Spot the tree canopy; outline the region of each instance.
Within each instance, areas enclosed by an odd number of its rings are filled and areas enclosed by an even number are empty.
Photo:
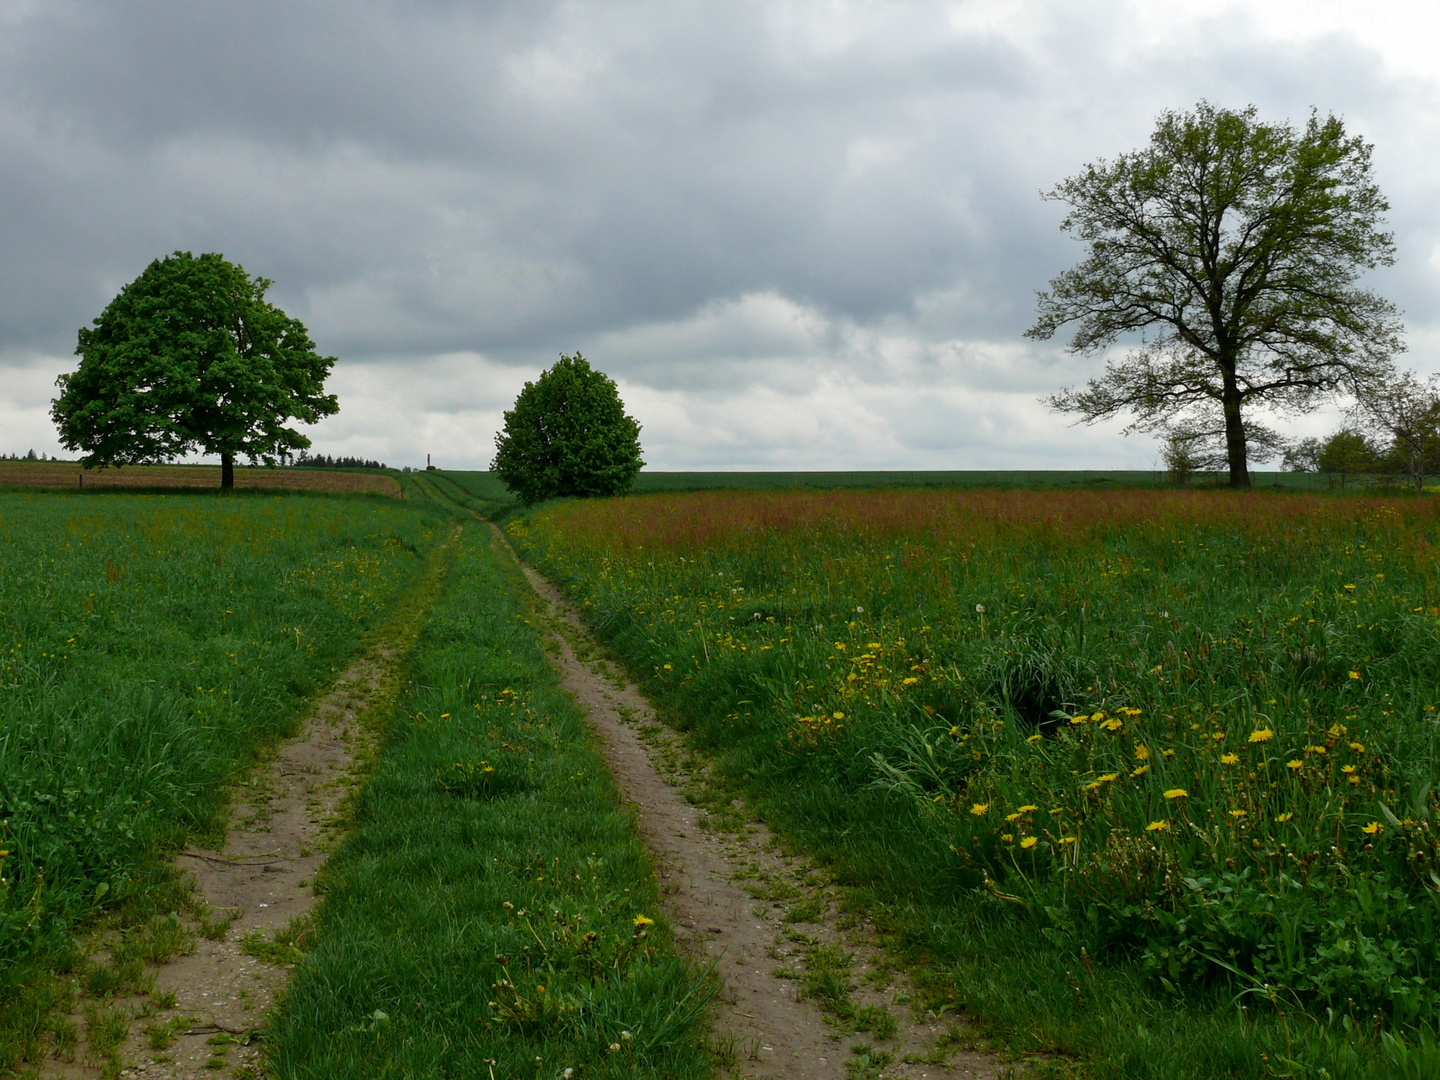
[[[304,326],[264,299],[272,281],[250,275],[218,254],[177,253],[155,261],[120,292],[90,327],[80,329],[76,352],[81,358],[78,369],[57,379],[61,391],[51,407],[63,446],[83,452],[82,464],[93,467],[164,461],[195,450],[222,457],[222,487],[233,487],[235,455],[272,465],[311,445],[309,438],[284,424],[291,419],[311,424],[339,410],[335,396],[323,394],[323,384],[336,359],[319,355]]]
[[[1155,431],[1177,421],[1223,431],[1231,486],[1248,487],[1246,412],[1258,404],[1278,413],[1306,411],[1336,393],[1362,396],[1390,374],[1392,356],[1403,349],[1398,313],[1384,298],[1356,284],[1363,271],[1393,262],[1393,237],[1381,227],[1387,205],[1371,176],[1371,148],[1334,117],[1311,115],[1303,130],[1258,122],[1254,107],[1236,112],[1201,102],[1194,111],[1162,113],[1146,148],[1091,164],[1044,196],[1070,207],[1061,227],[1089,245],[1089,255],[1038,294],[1038,318],[1026,336],[1045,340],[1072,323],[1071,352],[1096,353],[1135,336],[1140,341],[1081,389],[1065,389],[1046,400],[1088,423],[1128,414],[1131,430]]]
[[[496,438],[496,454],[491,467],[526,504],[560,496],[604,496],[627,492],[642,465],[638,423],[626,413],[615,383],[578,354],[564,356],[533,383],[527,381],[512,409],[504,414],[504,428]]]

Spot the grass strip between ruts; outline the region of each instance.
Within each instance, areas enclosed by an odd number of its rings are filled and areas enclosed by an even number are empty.
[[[714,983],[676,957],[670,933],[659,918],[654,870],[574,702],[561,690],[530,617],[531,601],[520,574],[478,522],[458,542],[449,580],[411,654],[411,681],[396,710],[377,771],[360,794],[354,830],[332,859],[319,885],[324,892],[314,950],[301,962],[272,1022],[270,1064],[278,1077],[463,1076],[510,1078],[703,1077],[714,1071],[703,1048],[705,1007]]]

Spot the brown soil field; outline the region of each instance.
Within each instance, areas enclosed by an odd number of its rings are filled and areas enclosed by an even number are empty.
[[[0,487],[36,487],[62,489],[121,488],[154,488],[219,489],[221,468],[217,465],[139,465],[99,470],[83,470],[78,463],[51,461],[0,461]],[[279,489],[350,493],[372,493],[398,497],[401,493],[400,485],[393,477],[384,474],[312,469],[248,467],[237,465],[235,469],[236,489]]]

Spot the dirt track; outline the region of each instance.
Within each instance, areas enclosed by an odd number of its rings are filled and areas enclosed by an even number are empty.
[[[973,1042],[960,1019],[914,1008],[915,992],[902,975],[887,970],[883,953],[868,941],[863,924],[842,934],[834,886],[805,860],[783,855],[763,823],[751,820],[732,832],[707,827],[707,813],[684,798],[679,788],[694,781],[703,765],[685,753],[677,736],[657,723],[649,702],[616,665],[605,662],[579,617],[547,580],[522,563],[527,579],[548,607],[557,647],[552,655],[566,689],[584,709],[625,798],[637,806],[639,831],[657,860],[667,913],[683,945],[697,959],[714,964],[726,983],[716,1013],[716,1038],[728,1076],[820,1080],[847,1076],[846,1062],[861,1075],[927,1080],[999,1077],[1002,1066],[996,1056],[967,1049]],[[854,1030],[801,993],[806,967],[828,950],[830,956],[849,954],[850,999],[857,1009],[885,1007],[897,1023],[894,1035],[883,1040]],[[856,1055],[855,1046],[871,1046],[864,1055]]]

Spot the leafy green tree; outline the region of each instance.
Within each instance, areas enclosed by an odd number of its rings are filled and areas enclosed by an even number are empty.
[[[1089,245],[1089,256],[1038,293],[1038,318],[1026,336],[1048,340],[1063,326],[1074,323],[1070,352],[1095,353],[1138,335],[1141,341],[1082,389],[1066,389],[1047,399],[1053,408],[1076,414],[1086,423],[1123,415],[1133,418],[1129,430],[1154,431],[1183,418],[1223,429],[1231,486],[1248,487],[1246,408],[1262,403],[1276,412],[1305,412],[1335,394],[1359,395],[1389,375],[1392,355],[1402,350],[1400,321],[1391,303],[1355,284],[1363,271],[1393,262],[1393,236],[1381,228],[1387,205],[1371,176],[1371,146],[1346,134],[1340,119],[1312,114],[1303,131],[1257,121],[1254,107],[1236,113],[1201,102],[1193,112],[1162,113],[1147,148],[1091,164],[1046,195],[1070,207],[1061,227]]]
[[[1349,475],[1374,471],[1380,463],[1380,456],[1372,442],[1361,432],[1351,428],[1344,428],[1334,433],[1321,444],[1316,460],[1319,471],[1334,475],[1339,474],[1342,489]]]
[[[264,299],[271,280],[252,277],[220,255],[179,252],[153,263],[115,297],[91,326],[79,330],[77,352],[81,359],[78,369],[57,379],[61,392],[51,407],[64,446],[83,452],[82,465],[93,467],[164,461],[195,450],[221,456],[223,488],[233,488],[236,454],[271,465],[310,445],[310,439],[284,424],[293,418],[310,424],[339,410],[335,396],[323,394],[323,384],[336,358],[319,356],[304,326]]]
[[[626,413],[615,383],[578,354],[561,357],[533,383],[526,382],[512,409],[504,414],[504,428],[496,438],[496,454],[491,467],[526,504],[561,496],[608,496],[627,492],[643,465],[639,440],[640,425]]]

